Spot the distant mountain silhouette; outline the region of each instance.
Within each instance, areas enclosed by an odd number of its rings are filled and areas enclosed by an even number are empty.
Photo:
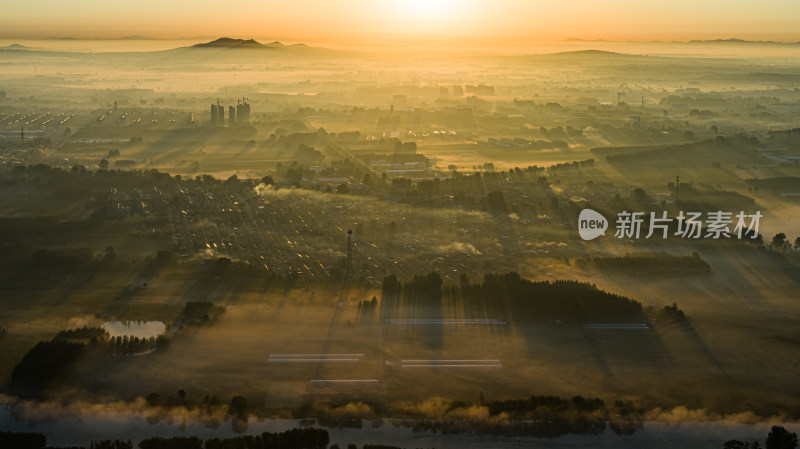
[[[627,61],[639,61],[643,60],[654,61],[657,57],[638,54],[621,53],[594,49],[549,53],[521,55],[516,57],[523,60],[534,61],[551,64],[604,64],[612,62]]]
[[[205,49],[226,50],[230,49],[253,50],[265,50],[274,51],[279,50],[283,53],[299,55],[300,54],[310,55],[315,54],[324,54],[343,53],[317,47],[311,47],[302,43],[286,45],[278,41],[271,42],[266,44],[261,43],[253,39],[238,39],[223,37],[212,41],[193,45],[189,47],[183,47],[182,50],[191,49]]]
[[[615,52],[602,50],[592,49],[587,49],[585,50],[579,50],[575,51],[563,52],[551,53],[554,55],[579,55],[602,56],[631,56],[628,54]]]
[[[188,47],[182,47],[166,51],[178,58],[187,58],[192,59],[198,56],[214,58],[218,61],[236,62],[241,61],[243,57],[249,60],[257,60],[261,58],[278,58],[343,57],[357,54],[352,52],[311,46],[301,43],[287,44],[277,41],[262,43],[252,39],[238,39],[223,37],[209,42],[196,44]]]
[[[592,39],[594,40],[589,39],[585,39],[581,38],[572,37],[570,38],[565,39],[565,42],[609,42],[608,40],[602,39]]]
[[[272,60],[288,60],[294,58],[349,57],[358,53],[309,46],[301,43],[288,45],[280,42],[261,43],[253,39],[238,39],[223,37],[212,41],[163,50],[147,51],[133,51],[91,52],[92,58],[102,58],[109,60],[124,58],[127,63],[133,62],[151,64],[163,64],[165,56],[174,64],[197,64],[203,61],[222,63],[235,63]],[[17,44],[13,44],[6,46],[0,46],[0,51],[6,55],[14,55],[18,56],[36,51],[36,57],[65,57],[78,58],[85,57],[86,52],[67,50],[57,50],[27,47]]]
[[[534,56],[552,58],[628,58],[642,56],[638,55],[593,49],[585,49],[587,50],[582,50],[552,53],[536,55]]]
[[[572,42],[589,43],[593,42],[604,43],[658,43],[683,44],[758,44],[781,45],[798,45],[800,42],[761,41],[746,40],[737,38],[704,40],[676,41],[662,41],[658,40],[646,41],[634,41],[630,40],[620,41],[610,41],[602,39],[586,39],[574,37],[571,37],[564,40],[564,42]]]
[[[760,44],[783,45],[796,45],[800,44],[800,42],[789,42],[767,41],[756,41],[746,40],[735,38],[728,39],[701,40],[692,40],[687,43],[710,43],[733,44]]]
[[[252,39],[245,40],[243,39],[235,39],[225,37],[209,42],[192,45],[193,48],[269,48],[268,46],[260,43]]]

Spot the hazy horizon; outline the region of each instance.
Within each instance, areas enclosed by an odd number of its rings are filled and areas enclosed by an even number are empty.
[[[290,40],[308,39],[321,42],[427,38],[500,39],[509,41],[560,40],[569,38],[646,41],[657,40],[725,39],[733,36],[750,40],[800,41],[794,19],[800,14],[800,4],[785,0],[772,0],[758,3],[709,1],[633,2],[618,0],[601,3],[578,0],[547,4],[514,0],[486,1],[474,0],[384,1],[346,0],[335,2],[304,0],[290,4],[272,1],[260,2],[250,0],[234,3],[203,3],[180,0],[166,4],[147,0],[131,6],[90,0],[67,4],[46,0],[34,4],[18,3],[7,5],[4,17],[0,19],[0,37],[39,38],[55,37],[92,38],[111,38],[127,36],[148,36],[160,38],[227,35],[246,36],[282,36]]]
[[[693,39],[682,41],[638,41],[590,40],[579,38],[571,38],[556,40],[536,40],[511,42],[501,39],[474,40],[441,38],[389,39],[366,42],[346,41],[321,41],[310,39],[290,39],[273,36],[224,35],[177,38],[153,38],[142,36],[85,39],[52,37],[39,39],[17,38],[0,38],[0,50],[13,45],[23,45],[28,50],[39,50],[89,53],[142,52],[170,50],[213,41],[220,38],[252,39],[262,44],[279,42],[285,45],[302,44],[313,47],[340,51],[389,55],[440,54],[447,56],[492,55],[530,55],[592,50],[630,54],[693,57],[735,58],[744,57],[759,59],[770,58],[785,59],[786,64],[796,64],[800,54],[800,42],[735,41],[721,42],[730,39],[741,40],[737,37],[715,40]]]
[[[0,447],[113,449],[322,448],[610,447],[771,449],[800,432],[800,301],[800,33],[798,0],[689,2],[462,0],[159,2],[41,1],[33,5],[7,1],[0,23]]]

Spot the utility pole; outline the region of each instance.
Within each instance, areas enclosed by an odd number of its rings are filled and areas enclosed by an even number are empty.
[[[347,251],[348,267],[347,269],[348,275],[352,274],[352,229],[348,229],[347,234],[348,234],[347,243]]]
[[[679,199],[679,190],[680,176],[676,176],[676,183],[675,187],[676,191],[676,205]]]

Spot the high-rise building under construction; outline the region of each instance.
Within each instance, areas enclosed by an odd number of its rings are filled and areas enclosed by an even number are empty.
[[[219,113],[218,114],[219,106],[216,104],[212,104],[211,107],[211,118],[210,122],[211,126],[217,126]]]
[[[246,101],[246,97],[241,103],[237,105],[236,109],[237,119],[237,123],[241,123],[246,124],[250,122],[250,105]]]
[[[236,106],[232,105],[228,107],[228,126],[233,127],[237,124],[248,124],[250,121],[250,105],[246,102],[247,98],[239,99]],[[220,104],[220,100],[218,98],[217,102],[212,104],[210,110],[211,114],[210,121],[210,126],[216,126],[223,127],[226,125],[224,117],[225,115],[225,107]]]

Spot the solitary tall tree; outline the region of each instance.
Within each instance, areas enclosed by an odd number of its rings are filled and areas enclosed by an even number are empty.
[[[796,449],[799,443],[797,434],[788,432],[783,426],[773,426],[766,440],[766,449]]]
[[[783,233],[777,233],[773,238],[771,244],[772,247],[779,250],[784,249],[784,245],[786,244],[786,235]]]

